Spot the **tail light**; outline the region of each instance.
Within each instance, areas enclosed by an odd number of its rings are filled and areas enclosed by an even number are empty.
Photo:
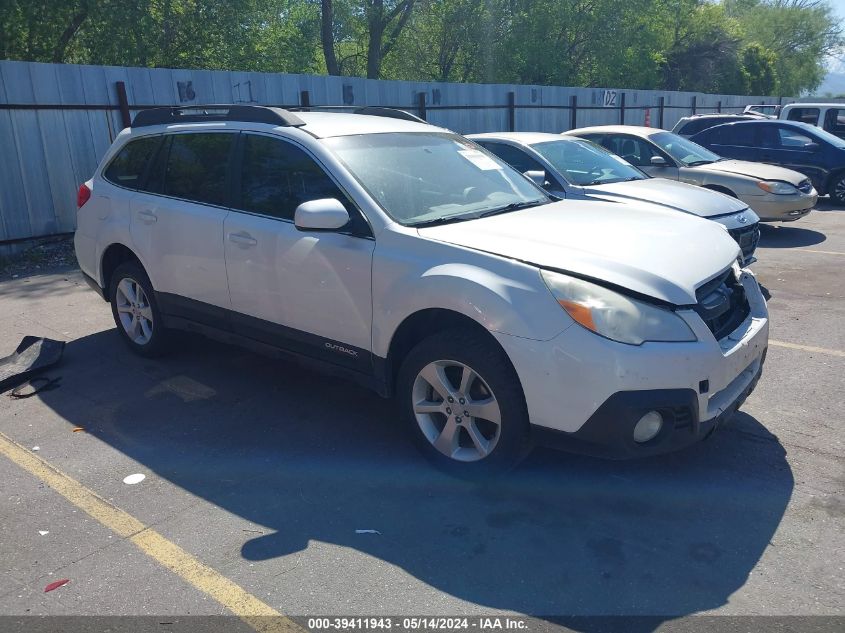
[[[77,207],[80,208],[90,199],[91,195],[91,191],[87,185],[83,183],[80,186],[77,195]]]

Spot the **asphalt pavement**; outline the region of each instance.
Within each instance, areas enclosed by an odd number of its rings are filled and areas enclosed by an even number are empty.
[[[432,470],[406,441],[391,403],[348,382],[193,336],[182,336],[173,355],[152,361],[133,356],[118,339],[108,307],[84,283],[77,269],[66,269],[0,280],[0,356],[11,352],[25,334],[67,340],[64,362],[46,375],[62,378],[58,388],[21,401],[0,395],[0,615],[150,615],[160,619],[238,613],[302,616],[532,615],[549,624],[558,616],[644,615],[643,631],[692,615],[842,616],[845,602],[845,448],[843,444],[843,370],[845,366],[845,211],[823,200],[817,211],[793,224],[764,226],[755,271],[770,297],[771,341],[763,378],[741,412],[708,440],[678,454],[634,462],[610,462],[539,449],[507,478],[480,484],[455,480]],[[564,622],[574,630],[600,630],[590,618]],[[45,593],[48,583],[66,579],[67,584]],[[139,484],[123,483],[132,474],[146,475]]]

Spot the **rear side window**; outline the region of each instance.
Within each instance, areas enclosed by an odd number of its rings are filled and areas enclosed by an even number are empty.
[[[164,172],[164,181],[163,194],[205,204],[224,205],[228,202],[227,189],[228,160],[231,147],[236,135],[231,133],[192,133],[173,135]]]
[[[107,167],[103,174],[104,178],[113,184],[132,189],[138,189],[148,163],[161,142],[162,136],[151,136],[141,138],[128,142]]]
[[[530,171],[545,171],[545,169],[540,163],[520,149],[508,145],[497,143],[482,142],[481,145],[494,154],[518,170],[523,173]]]
[[[316,199],[335,198],[342,202],[354,217],[354,213],[344,194],[315,161],[301,149],[288,142],[261,135],[248,134],[244,136],[242,166],[240,181],[240,203],[238,207],[243,210],[293,221],[296,208],[302,203]]]
[[[691,119],[680,126],[676,133],[691,136],[694,134],[723,123],[730,122],[731,119],[725,118],[719,118],[713,117],[709,118]]]
[[[753,147],[757,146],[753,125],[726,125],[710,129],[703,137],[707,143],[726,146]]]
[[[788,120],[804,122],[813,125],[817,125],[819,117],[820,111],[818,108],[794,108],[789,111],[787,116]]]

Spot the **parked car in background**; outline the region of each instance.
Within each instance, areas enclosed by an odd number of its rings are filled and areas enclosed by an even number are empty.
[[[655,204],[715,221],[725,226],[742,249],[744,266],[752,263],[759,236],[759,219],[744,202],[718,192],[676,181],[652,178],[602,147],[588,140],[556,134],[523,132],[472,134],[468,137],[534,180],[550,193],[561,198],[634,202],[638,205]]]
[[[185,329],[275,355],[290,354],[397,399],[401,422],[427,457],[452,472],[482,476],[514,464],[537,441],[610,457],[635,457],[676,450],[706,437],[742,403],[760,378],[768,342],[767,306],[753,273],[738,266],[738,245],[715,223],[654,206],[638,212],[619,204],[597,201],[587,213],[581,201],[555,201],[513,168],[463,137],[392,110],[367,109],[368,114],[289,111],[261,106],[217,106],[143,110],[117,137],[92,176],[79,190],[75,251],[88,283],[110,303],[119,335],[133,352],[150,356],[166,350],[169,329]],[[281,416],[280,423],[302,424],[295,416]]]
[[[779,119],[806,123],[820,128],[840,138],[845,138],[845,103],[792,103],[784,106],[779,115]]]
[[[600,126],[573,130],[566,134],[588,139],[600,144],[651,175],[703,186],[737,198],[749,205],[763,221],[793,221],[809,213],[817,201],[818,195],[809,178],[799,172],[771,165],[726,159],[690,140],[660,129],[634,126]]]
[[[822,195],[829,194],[840,203],[845,204],[845,141],[813,125],[794,121],[776,120],[730,123],[711,128],[694,136],[691,140],[725,157],[771,164],[794,170],[810,178],[816,190]]]
[[[767,118],[777,118],[781,110],[782,106],[777,104],[749,104],[744,107],[743,112],[745,114],[752,114]]]
[[[755,113],[749,113],[747,114],[707,114],[693,115],[681,118],[672,129],[672,132],[686,138],[711,127],[725,123],[747,120],[758,120],[764,117]]]

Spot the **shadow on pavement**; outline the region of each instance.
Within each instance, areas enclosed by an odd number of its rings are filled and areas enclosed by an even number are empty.
[[[765,248],[787,248],[812,246],[823,242],[827,239],[824,234],[814,230],[790,225],[769,225],[760,223],[761,234],[758,247]]]
[[[677,617],[721,606],[747,580],[780,523],[794,484],[782,444],[755,419],[742,413],[709,440],[682,453],[638,462],[609,462],[539,450],[505,479],[481,484],[458,481],[432,470],[409,445],[394,417],[391,404],[349,383],[197,338],[185,338],[173,355],[155,362],[135,357],[124,348],[114,331],[105,331],[67,344],[61,389],[43,394],[42,400],[72,425],[84,425],[89,432],[165,479],[237,516],[267,527],[270,533],[253,538],[245,533],[240,553],[248,561],[267,560],[302,550],[311,539],[358,550],[398,567],[436,589],[485,609],[505,609],[537,616],[638,614]],[[409,606],[404,602],[381,608],[394,614]],[[648,621],[627,630],[653,630],[658,624]],[[356,535],[356,529],[378,529],[382,535]],[[597,630],[588,620],[577,620],[582,631]]]

